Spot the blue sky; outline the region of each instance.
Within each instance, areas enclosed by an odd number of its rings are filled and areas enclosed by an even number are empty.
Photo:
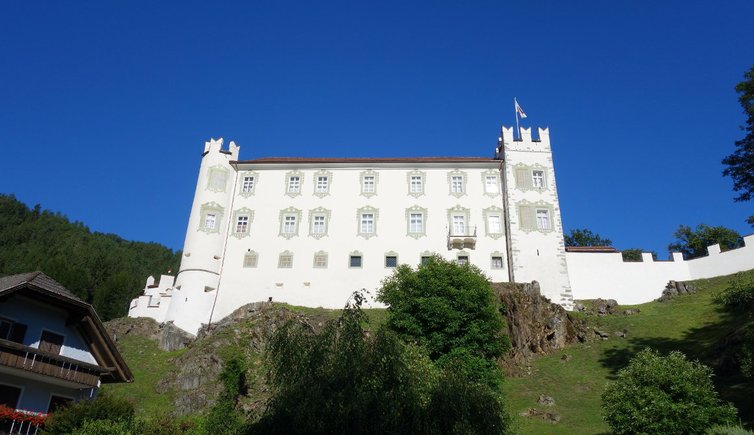
[[[678,1],[550,1],[506,2],[201,2],[1,2],[0,7],[0,102],[0,192],[14,194],[24,202],[59,211],[97,231],[116,233],[128,239],[159,242],[179,250],[182,246],[203,144],[210,136],[238,142],[243,159],[271,156],[389,156],[492,155],[501,124],[514,124],[512,100],[515,95],[528,115],[524,126],[550,126],[565,229],[588,228],[612,239],[617,248],[639,247],[658,251],[663,259],[678,224],[724,225],[747,235],[753,231],[744,219],[754,213],[754,203],[733,203],[732,180],[722,177],[720,160],[732,152],[744,118],[733,88],[752,64],[754,2],[748,0],[716,2]]]

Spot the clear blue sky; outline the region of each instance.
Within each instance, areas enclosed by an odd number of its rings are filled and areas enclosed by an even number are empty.
[[[158,242],[181,249],[204,141],[213,136],[237,141],[244,159],[271,156],[387,156],[492,155],[501,125],[514,123],[512,100],[515,95],[528,115],[524,126],[550,126],[565,229],[589,228],[613,240],[617,248],[641,247],[658,251],[662,258],[678,224],[725,225],[747,235],[753,229],[743,220],[754,213],[754,203],[733,203],[732,180],[722,177],[720,159],[732,152],[744,118],[733,88],[754,63],[754,2],[747,0],[711,2],[683,1],[552,1],[482,2],[224,2],[93,2],[9,1],[0,3],[0,192],[14,194],[24,202],[59,211],[96,231],[116,233],[128,239]]]

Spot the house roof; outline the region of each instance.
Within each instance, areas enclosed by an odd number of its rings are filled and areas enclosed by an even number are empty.
[[[267,157],[253,160],[242,160],[230,162],[240,164],[290,164],[295,163],[299,164],[314,163],[412,163],[458,163],[481,162],[493,162],[497,160],[485,157],[414,157],[392,158],[384,158],[380,157],[374,158],[320,158],[298,157]]]
[[[71,313],[71,317],[77,319],[77,323],[83,336],[89,343],[93,355],[100,366],[112,369],[108,375],[103,376],[102,382],[130,382],[134,379],[131,372],[92,306],[73,294],[62,285],[42,272],[37,271],[8,276],[0,277],[0,298],[9,297],[14,294],[24,294],[31,293],[35,300],[46,302],[66,309]]]

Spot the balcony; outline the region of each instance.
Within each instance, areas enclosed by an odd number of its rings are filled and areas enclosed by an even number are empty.
[[[477,230],[476,226],[455,226],[449,229],[447,242],[448,250],[457,249],[475,249],[477,237]]]
[[[52,378],[59,383],[73,384],[80,388],[98,387],[101,374],[107,373],[113,370],[44,351],[7,340],[0,339],[0,368],[9,368]]]

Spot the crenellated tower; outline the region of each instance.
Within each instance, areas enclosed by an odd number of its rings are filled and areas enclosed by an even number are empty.
[[[181,263],[172,294],[172,299],[165,321],[174,321],[177,326],[187,331],[197,331],[202,323],[208,323],[219,288],[223,265],[224,255],[231,218],[231,213],[236,177],[236,172],[229,162],[238,160],[239,148],[232,140],[227,151],[223,149],[223,139],[212,139],[205,143],[194,197],[185,238]]]
[[[498,142],[497,157],[503,160],[502,172],[508,245],[508,268],[511,281],[520,282],[538,281],[543,295],[570,310],[574,306],[565,254],[563,229],[548,128],[538,128],[538,138],[533,139],[530,128],[521,128],[520,138],[514,138],[514,128],[503,127]]]

